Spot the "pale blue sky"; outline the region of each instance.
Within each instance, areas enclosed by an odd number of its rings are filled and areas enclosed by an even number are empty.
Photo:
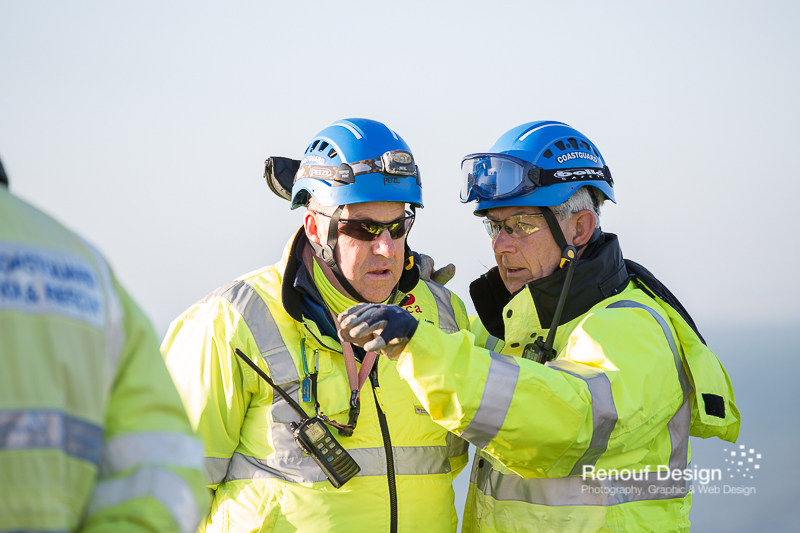
[[[619,233],[624,252],[663,278],[701,323],[798,322],[800,282],[792,275],[799,260],[790,211],[800,187],[796,165],[800,87],[796,3],[616,2],[259,2],[5,2],[0,2],[0,151],[15,192],[51,213],[95,243],[108,255],[121,279],[163,332],[170,320],[199,297],[232,278],[275,260],[301,216],[271,194],[261,178],[263,160],[270,155],[299,156],[312,135],[336,119],[355,116],[382,120],[407,139],[423,171],[426,204],[411,235],[411,245],[459,268],[451,286],[468,301],[467,286],[494,261],[480,223],[457,199],[460,158],[467,153],[486,150],[505,130],[528,120],[553,119],[570,123],[599,145],[615,178],[619,204],[605,209],[604,229]]]
[[[426,208],[420,212],[410,240],[414,248],[458,265],[458,276],[448,285],[469,303],[467,285],[494,262],[480,221],[457,200],[460,159],[467,153],[487,150],[504,131],[524,122],[541,119],[563,120],[584,133],[600,148],[615,178],[618,202],[604,209],[603,228],[619,234],[625,255],[646,265],[676,293],[703,329],[711,329],[742,396],[742,442],[763,447],[774,479],[798,466],[796,456],[774,442],[797,442],[797,414],[776,414],[794,385],[792,370],[779,385],[766,368],[796,368],[797,346],[790,334],[800,323],[796,202],[799,193],[800,39],[796,28],[800,15],[798,2],[315,2],[45,2],[0,0],[0,153],[15,193],[50,213],[97,245],[107,255],[120,278],[162,334],[171,320],[198,298],[237,276],[278,260],[286,240],[300,224],[300,214],[271,194],[262,179],[263,161],[270,155],[298,157],[314,134],[338,118],[365,117],[383,121],[408,141],[423,171]],[[692,516],[709,524],[769,523],[790,507],[791,492],[774,484],[762,498],[708,497]],[[698,464],[717,453],[724,444],[710,441],[698,447]],[[773,413],[781,432],[765,433],[764,413]],[[458,491],[463,500],[467,474],[461,474]]]

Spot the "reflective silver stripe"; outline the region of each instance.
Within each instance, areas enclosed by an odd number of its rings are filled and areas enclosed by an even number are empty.
[[[459,437],[448,431],[446,437],[447,446],[449,451],[448,456],[451,458],[458,457],[467,453],[468,452],[469,442]]]
[[[142,497],[151,497],[159,501],[168,510],[184,533],[192,533],[199,523],[200,516],[199,509],[192,490],[188,483],[178,475],[168,470],[156,467],[147,467],[138,470],[129,476],[100,482],[95,485],[93,493],[87,509],[88,518],[108,508]]]
[[[272,478],[290,482],[319,482],[327,480],[326,476],[310,456],[274,454],[263,460],[236,452],[233,456],[225,481]],[[444,446],[422,446],[418,447],[392,447],[396,475],[420,475],[437,474],[450,472],[450,465],[448,457],[448,448]],[[377,476],[387,476],[387,468],[384,447],[350,449],[346,450],[362,468],[357,477]]]
[[[458,332],[459,328],[455,317],[455,313],[453,308],[449,291],[442,286],[432,281],[425,281],[426,285],[433,295],[437,303],[439,324],[439,328],[443,331],[449,334]]]
[[[682,470],[686,468],[688,464],[688,453],[691,417],[691,410],[689,398],[686,398],[683,404],[668,423],[668,427],[671,443],[670,469],[677,469]]]
[[[228,471],[229,465],[231,462],[231,458],[227,458],[205,457],[204,461],[207,484],[211,485],[215,485],[223,482]]]
[[[279,330],[265,302],[253,287],[243,281],[239,281],[226,290],[222,295],[237,311],[243,318],[254,338],[263,359],[267,363],[272,380],[277,384],[281,384],[299,380],[299,374],[282,338]]]
[[[688,399],[693,389],[684,369],[681,356],[675,339],[671,332],[669,327],[664,318],[653,309],[641,303],[629,300],[620,300],[609,305],[608,308],[639,308],[648,311],[661,327],[673,354],[677,373],[683,394],[684,401]]]
[[[580,475],[584,465],[594,465],[607,448],[610,436],[618,420],[618,416],[614,402],[610,381],[604,372],[566,359],[561,359],[545,363],[546,366],[584,380],[591,394],[593,431],[590,445],[575,465],[569,475]]]
[[[41,448],[50,449],[58,449],[69,455],[95,464],[99,464],[103,435],[103,428],[97,425],[57,411],[46,411],[29,410],[25,411],[0,411],[0,450]]]
[[[523,478],[514,474],[503,474],[491,467],[489,462],[485,461],[484,466],[473,469],[471,480],[482,493],[496,500],[525,502],[538,505],[557,506],[585,505],[590,506],[609,506],[638,501],[682,498],[688,494],[690,487],[690,481],[683,479],[677,481],[663,473],[667,479],[658,479],[657,473],[638,473],[634,476],[641,479],[622,480],[618,476],[607,479],[583,479],[579,477],[547,478]]]
[[[460,436],[480,448],[485,448],[497,434],[504,422],[510,406],[518,380],[520,369],[514,357],[490,351],[491,360],[489,370],[479,406],[468,426]]]
[[[449,448],[445,446],[402,446],[393,448],[395,475],[423,475],[447,473],[451,471],[449,459]],[[359,475],[385,475],[386,467],[384,448],[381,447],[379,456],[383,464],[383,473],[359,473]],[[375,456],[374,452],[370,453]]]
[[[484,346],[487,350],[494,351],[496,350],[496,348],[500,341],[500,339],[490,334],[489,334],[486,341]]]
[[[195,438],[182,434],[162,432],[130,433],[109,439],[103,447],[100,463],[100,476],[111,475],[141,465],[158,465],[202,469],[203,444]]]

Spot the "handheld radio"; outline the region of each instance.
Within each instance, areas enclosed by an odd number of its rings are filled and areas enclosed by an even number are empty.
[[[339,488],[358,473],[361,469],[355,461],[342,446],[338,443],[322,420],[316,417],[309,417],[296,401],[276,384],[251,360],[237,347],[234,352],[244,361],[282,397],[300,417],[300,421],[290,424],[295,439],[300,448],[314,459],[334,487]]]

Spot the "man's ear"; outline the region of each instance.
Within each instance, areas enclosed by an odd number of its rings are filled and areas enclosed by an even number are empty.
[[[580,246],[586,244],[591,237],[594,231],[596,223],[596,214],[590,210],[582,210],[573,215],[573,220],[572,229],[573,233],[572,238],[572,246]]]
[[[307,210],[304,216],[304,226],[307,237],[310,241],[320,245],[324,242],[324,237],[325,237],[323,228],[318,225],[315,214],[311,211]]]

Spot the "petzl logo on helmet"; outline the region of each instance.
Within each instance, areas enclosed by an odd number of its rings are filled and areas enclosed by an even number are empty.
[[[554,177],[562,179],[563,181],[583,179],[589,179],[596,177],[600,179],[604,179],[604,174],[602,170],[596,169],[577,169],[573,170],[560,170],[554,173]]]
[[[598,163],[598,158],[592,154],[586,152],[578,151],[574,151],[559,156],[557,159],[557,163],[563,163],[570,160],[577,159],[585,159],[593,161],[594,163]]]
[[[334,169],[327,167],[322,167],[314,166],[309,168],[309,175],[313,178],[324,179],[328,179],[334,177]]]

